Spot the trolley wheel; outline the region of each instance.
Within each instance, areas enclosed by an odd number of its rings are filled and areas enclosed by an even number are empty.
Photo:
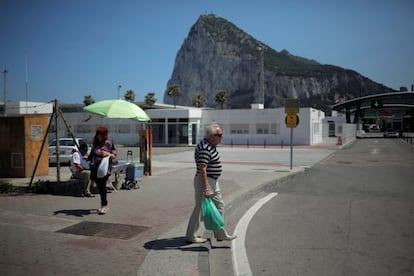
[[[128,189],[134,189],[135,185],[134,182],[128,182]]]
[[[135,189],[139,189],[140,187],[138,181],[135,180],[134,183],[134,187]]]

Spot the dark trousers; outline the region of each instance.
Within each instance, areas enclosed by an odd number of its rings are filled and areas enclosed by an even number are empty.
[[[109,175],[102,178],[96,178],[95,182],[97,186],[100,195],[101,203],[101,207],[109,205],[108,204],[107,197],[107,193],[106,184],[109,177]]]

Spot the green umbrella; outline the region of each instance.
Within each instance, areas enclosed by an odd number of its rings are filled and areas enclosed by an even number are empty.
[[[90,105],[84,107],[84,110],[90,113],[101,116],[109,118],[126,118],[135,120],[143,122],[150,121],[149,116],[139,107],[135,104],[121,99],[115,100],[106,100],[100,101]]]

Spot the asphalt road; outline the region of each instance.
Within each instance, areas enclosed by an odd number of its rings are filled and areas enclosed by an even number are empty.
[[[287,182],[278,185],[274,190],[277,194],[255,212],[247,227],[245,242],[245,250],[252,275],[375,275],[414,275],[414,149],[398,139],[373,138],[375,139],[359,139],[350,147],[337,151],[322,162]],[[243,239],[237,239],[236,242],[243,243]]]

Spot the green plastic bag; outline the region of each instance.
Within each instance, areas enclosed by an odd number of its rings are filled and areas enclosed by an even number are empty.
[[[204,197],[202,207],[202,213],[204,224],[206,229],[211,230],[216,230],[224,228],[224,220],[222,216],[211,199],[212,198]]]

